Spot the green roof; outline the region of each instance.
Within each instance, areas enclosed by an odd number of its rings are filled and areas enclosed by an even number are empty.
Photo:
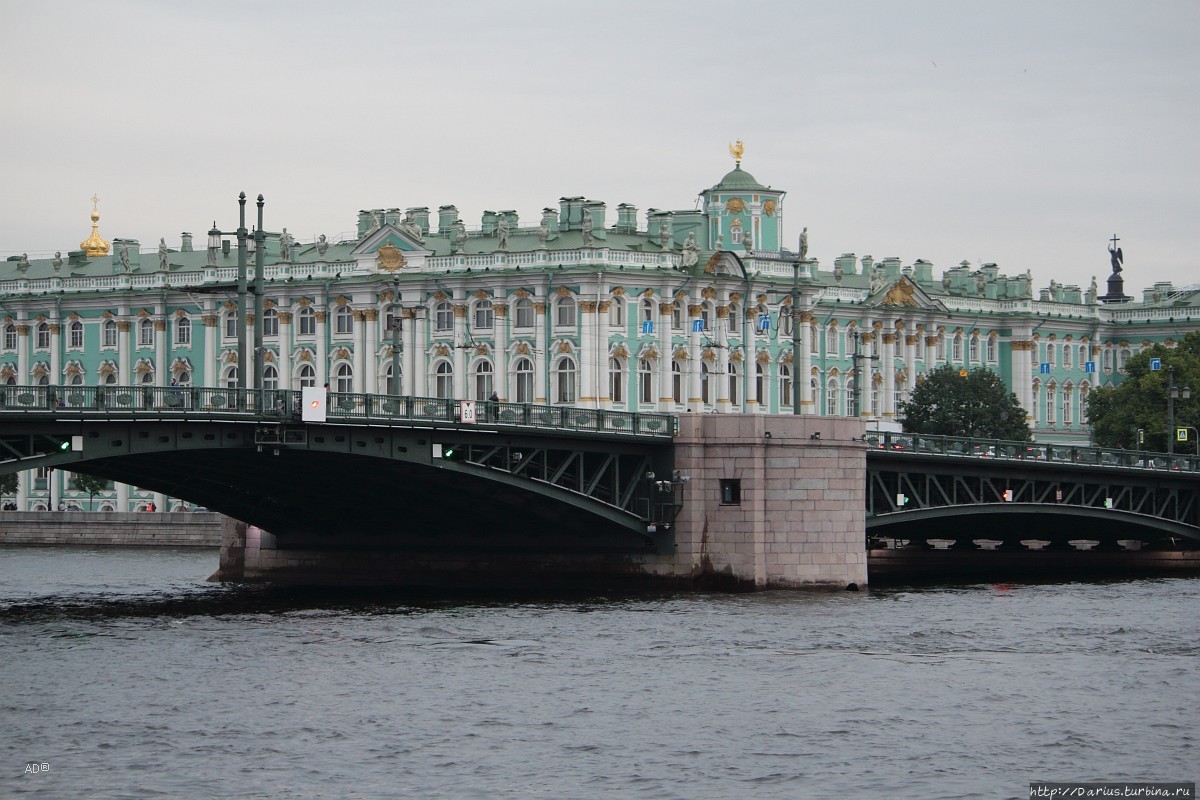
[[[727,173],[717,185],[712,190],[742,191],[751,190],[764,190],[768,188],[759,184],[751,174],[741,169],[739,163],[732,172]]]

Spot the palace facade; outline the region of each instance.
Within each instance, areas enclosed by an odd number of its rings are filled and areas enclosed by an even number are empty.
[[[133,239],[103,240],[94,208],[92,234],[65,257],[12,257],[0,264],[0,384],[238,386],[277,388],[328,385],[336,393],[388,393],[504,401],[667,412],[790,413],[797,392],[801,413],[864,416],[870,426],[898,430],[897,410],[924,372],[946,363],[996,371],[1024,405],[1037,440],[1086,443],[1088,392],[1120,381],[1125,360],[1151,343],[1170,343],[1200,326],[1200,287],[1179,288],[1161,281],[1128,300],[1054,282],[1035,290],[1029,270],[1006,276],[996,264],[959,263],[935,275],[933,263],[842,254],[827,265],[807,255],[807,232],[794,225],[795,252],[784,247],[785,192],[765,186],[740,166],[703,191],[697,209],[669,212],[565,196],[528,225],[513,211],[484,211],[479,226],[466,226],[455,207],[360,210],[354,232],[299,244],[283,229],[265,234],[261,299],[261,351],[238,346],[237,255],[229,236],[213,230],[196,246],[191,235],[146,251]],[[16,502],[21,510],[89,505],[64,472],[23,474]],[[104,509],[175,508],[179,503],[119,485],[94,503]],[[399,376],[392,375],[392,318],[401,320]],[[798,284],[799,348],[793,350],[793,285]]]

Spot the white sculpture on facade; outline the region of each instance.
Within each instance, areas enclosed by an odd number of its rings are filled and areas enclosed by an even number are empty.
[[[682,247],[681,267],[685,268],[693,266],[697,264],[699,259],[699,248],[695,240],[693,232],[689,232],[688,236]]]

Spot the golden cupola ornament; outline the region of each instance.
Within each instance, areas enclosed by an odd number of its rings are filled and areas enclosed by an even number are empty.
[[[87,257],[103,256],[109,254],[110,243],[99,235],[98,228],[98,223],[100,216],[98,212],[98,197],[94,195],[92,199],[93,203],[93,212],[91,213],[92,229],[90,236],[80,243],[80,248],[85,252]]]

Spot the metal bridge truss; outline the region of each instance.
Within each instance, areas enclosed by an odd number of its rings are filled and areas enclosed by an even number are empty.
[[[576,493],[639,517],[650,526],[670,526],[682,506],[682,482],[659,479],[655,472],[654,460],[647,453],[629,453],[501,444],[467,442],[460,444],[442,444],[442,459],[505,472],[515,477],[537,481]]]
[[[867,504],[868,517],[939,507],[1005,503],[1028,503],[1123,511],[1192,526],[1200,526],[1200,503],[1195,486],[1183,482],[1133,481],[1128,474],[1065,475],[1061,474],[983,474],[945,473],[927,469],[915,469],[910,463],[909,468],[870,466],[868,471]]]

